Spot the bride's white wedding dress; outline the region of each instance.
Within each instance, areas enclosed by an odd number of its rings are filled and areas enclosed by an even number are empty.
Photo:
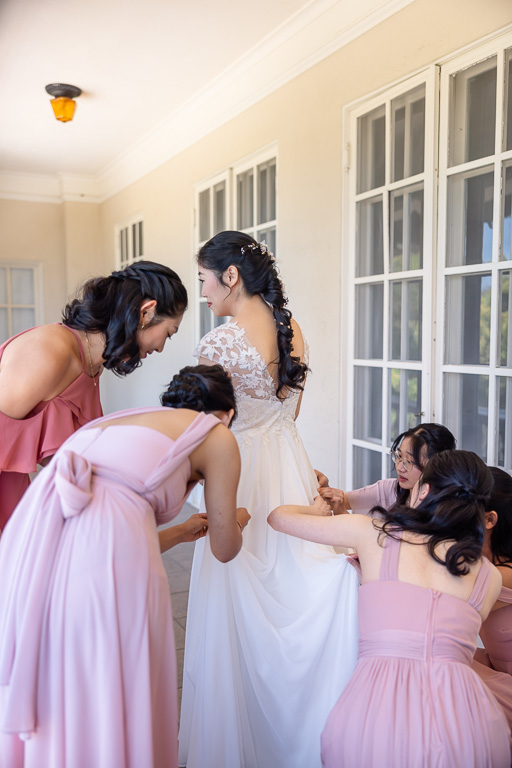
[[[316,478],[294,422],[300,392],[295,391],[282,402],[276,397],[274,381],[258,351],[248,342],[244,329],[231,320],[204,336],[194,354],[220,364],[231,373],[238,404],[238,417],[232,427],[241,451],[242,467],[237,503],[247,508],[252,517],[243,534],[243,548],[234,560],[224,565],[212,556],[208,537],[196,543],[191,578],[186,637],[178,763],[189,768],[321,768],[320,737],[328,715],[356,665],[358,637],[357,606],[358,575],[348,559],[328,546],[311,543],[276,532],[266,523],[269,512],[281,503],[309,505],[316,494]]]

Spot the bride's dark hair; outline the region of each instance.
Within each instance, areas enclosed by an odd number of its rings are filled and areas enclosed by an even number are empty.
[[[227,412],[234,409],[234,415],[232,421],[236,418],[237,412],[236,399],[230,376],[221,365],[209,365],[188,366],[183,368],[173,378],[165,391],[160,397],[162,405],[173,408],[182,408],[209,413],[213,411],[220,411]]]
[[[292,354],[293,331],[291,324],[292,313],[286,308],[288,301],[284,294],[283,287],[272,255],[266,245],[257,243],[250,235],[236,231],[225,231],[216,235],[203,245],[196,258],[199,265],[214,272],[219,282],[224,285],[222,277],[229,266],[236,266],[245,290],[249,296],[258,295],[272,308],[277,330],[277,341],[279,356],[277,361],[278,373],[277,395],[284,389],[302,389],[308,368],[298,357]]]

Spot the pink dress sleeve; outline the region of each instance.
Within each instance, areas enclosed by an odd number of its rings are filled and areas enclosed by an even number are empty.
[[[396,501],[396,488],[397,480],[393,478],[380,480],[373,484],[356,490],[346,492],[347,498],[353,513],[362,514],[368,514],[373,507],[377,505],[381,506],[387,509]]]

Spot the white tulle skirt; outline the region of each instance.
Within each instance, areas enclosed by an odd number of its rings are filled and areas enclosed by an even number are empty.
[[[320,736],[328,716],[356,665],[358,636],[357,607],[358,575],[348,559],[330,547],[307,542],[275,532],[266,522],[270,510],[282,503],[310,504],[316,492],[316,478],[295,426],[282,426],[252,435],[250,429],[236,434],[242,455],[242,473],[237,504],[247,507],[252,517],[243,534],[244,545],[238,556],[228,564],[219,563],[211,553],[208,537],[195,545],[187,621],[178,765],[190,768],[320,768]]]

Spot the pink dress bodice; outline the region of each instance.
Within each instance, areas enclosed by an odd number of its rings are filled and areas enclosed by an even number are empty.
[[[512,589],[503,586],[498,600],[509,604],[505,607],[492,611],[482,625],[480,635],[493,669],[512,675]]]
[[[41,460],[53,455],[63,442],[79,428],[92,420],[102,416],[99,389],[95,382],[85,371],[84,354],[79,336],[72,328],[67,329],[76,337],[79,347],[83,369],[81,373],[69,386],[53,399],[38,403],[33,410],[22,419],[13,419],[0,412],[0,432],[2,436],[0,443],[0,471],[27,473],[35,472],[38,464]],[[6,346],[19,334],[0,345],[0,360]]]
[[[400,541],[386,537],[379,580],[362,584],[359,591],[359,621],[360,625],[359,658],[355,672],[330,714],[322,736],[322,755],[325,768],[352,765],[357,754],[357,764],[370,768],[506,768],[510,767],[510,734],[505,717],[498,703],[470,666],[481,621],[479,612],[487,591],[491,572],[491,564],[484,558],[468,602],[451,595],[397,580]]]

